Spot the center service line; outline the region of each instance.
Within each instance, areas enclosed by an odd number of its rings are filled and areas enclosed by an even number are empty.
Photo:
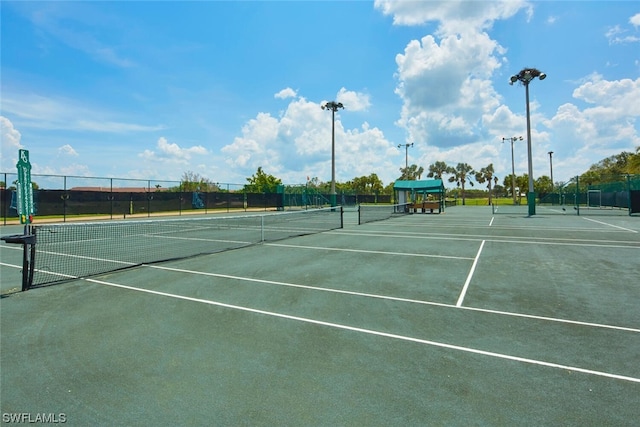
[[[478,251],[471,268],[456,305],[457,307],[461,307],[471,279],[475,270],[478,261],[484,245],[486,240],[483,240]]]

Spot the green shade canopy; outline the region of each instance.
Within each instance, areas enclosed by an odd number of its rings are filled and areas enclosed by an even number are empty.
[[[444,193],[444,187],[442,179],[433,179],[431,180],[397,180],[394,184],[394,191],[409,191],[417,193]]]

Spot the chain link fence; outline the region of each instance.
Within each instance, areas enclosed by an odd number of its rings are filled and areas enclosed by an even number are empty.
[[[314,187],[307,185],[297,185],[279,186],[277,192],[244,192],[245,185],[225,183],[197,183],[176,181],[148,180],[32,174],[35,216],[40,219],[50,218],[67,222],[75,218],[120,219],[131,216],[178,215],[193,213],[210,213],[243,210],[270,210],[301,209],[330,206],[330,195],[321,193]],[[0,215],[4,224],[17,219],[16,200],[16,189],[17,173],[0,173],[0,179],[5,183],[0,188]],[[343,205],[354,205],[360,203],[391,203],[391,196],[373,195],[338,194],[337,202]]]

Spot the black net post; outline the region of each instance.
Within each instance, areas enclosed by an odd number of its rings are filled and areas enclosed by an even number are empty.
[[[29,289],[33,281],[35,250],[36,236],[32,232],[31,225],[25,225],[24,231],[24,235],[14,235],[1,237],[2,240],[10,244],[21,244],[23,248],[22,286],[21,290],[25,291]]]

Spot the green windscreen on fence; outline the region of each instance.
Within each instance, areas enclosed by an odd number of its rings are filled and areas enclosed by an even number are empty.
[[[536,214],[609,215],[629,215],[640,212],[640,201],[638,201],[638,192],[640,192],[640,175],[602,175],[595,177],[574,177],[565,183],[558,185],[550,192],[539,194],[536,203]],[[526,214],[526,203],[522,204],[493,206],[493,213],[517,213]]]

